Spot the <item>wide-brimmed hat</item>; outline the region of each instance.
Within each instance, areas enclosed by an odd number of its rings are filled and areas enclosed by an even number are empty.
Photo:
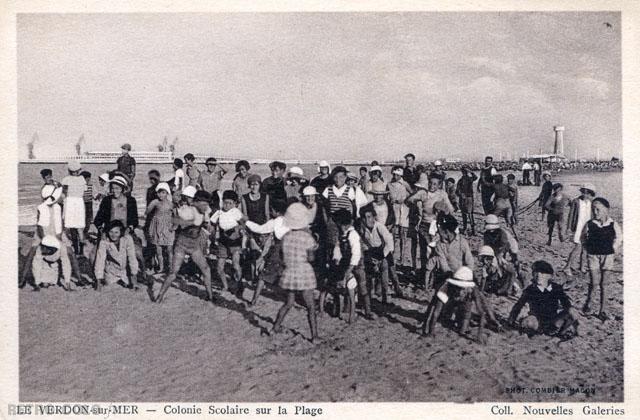
[[[41,245],[57,249],[60,249],[61,244],[60,243],[60,242],[55,236],[51,235],[47,235],[42,238],[41,242]]]
[[[499,229],[500,225],[499,220],[497,216],[492,214],[490,214],[486,216],[485,221],[485,230],[492,230]]]
[[[130,144],[129,143],[125,143],[121,145],[121,149],[129,151],[131,151],[132,148]]]
[[[495,255],[494,251],[490,246],[484,245],[480,247],[478,254],[478,256],[486,256],[495,257]]]
[[[117,175],[110,179],[110,184],[114,184],[119,185],[123,188],[127,188],[128,187],[128,183],[126,179],[123,176]]]
[[[546,174],[547,175],[551,176],[551,172],[547,171],[543,171],[542,174],[543,178]]]
[[[376,171],[382,173],[382,168],[378,165],[373,165],[375,166],[371,166],[371,168],[369,170],[370,173]]]
[[[296,230],[303,229],[309,226],[310,217],[309,214],[309,210],[301,203],[296,202],[292,204],[288,207],[284,216],[284,223],[289,229]]]
[[[422,173],[419,178],[417,182],[416,181],[415,186],[419,188],[428,189],[429,187],[429,178],[427,174],[426,173]]]
[[[41,191],[41,195],[43,200],[46,204],[50,205],[58,201],[58,200],[62,194],[63,190],[62,186],[50,185],[45,185]]]
[[[287,175],[289,178],[293,178],[304,179],[304,173],[302,169],[299,167],[295,166],[290,168]]]
[[[378,182],[373,184],[369,193],[373,195],[385,195],[390,193],[385,184]]]
[[[161,182],[156,186],[155,191],[158,192],[162,190],[166,191],[169,194],[171,194],[171,189],[168,183],[164,182]]]
[[[434,166],[441,166],[443,165],[441,161],[440,160],[436,160],[434,163]]]
[[[104,173],[99,176],[99,179],[105,182],[106,183],[108,183],[110,179],[109,180],[109,175],[108,173]]]
[[[323,160],[318,163],[318,170],[319,172],[320,168],[326,167],[326,168],[330,169],[330,165],[329,164],[326,160]]]
[[[464,288],[468,288],[475,287],[475,283],[473,280],[473,273],[471,269],[466,266],[462,266],[454,273],[453,278],[449,278],[445,281],[450,284],[459,287]]]
[[[197,190],[194,186],[188,185],[182,190],[181,195],[191,198],[194,198],[197,191]]]
[[[585,183],[581,185],[579,191],[583,193],[586,191],[590,191],[594,196],[596,194],[596,190],[595,186],[591,183]]]
[[[82,169],[80,161],[76,160],[70,160],[67,165],[69,171],[73,172],[78,171]]]
[[[317,195],[317,191],[315,187],[311,186],[305,186],[302,192],[303,197],[304,196],[308,196]]]

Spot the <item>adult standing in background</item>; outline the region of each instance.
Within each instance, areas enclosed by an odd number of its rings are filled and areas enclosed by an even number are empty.
[[[318,175],[311,180],[310,185],[314,187],[319,195],[321,196],[325,189],[331,185],[332,185],[332,180],[330,176],[330,166],[328,162],[323,160],[318,163]]]
[[[535,160],[532,167],[533,168],[534,176],[534,180],[535,186],[540,186],[542,169],[541,164],[536,160]]]
[[[403,178],[411,187],[413,189],[420,176],[420,174],[415,165],[415,156],[413,153],[409,153],[404,156],[406,165],[403,170]]]
[[[126,175],[128,179],[129,183],[129,193],[133,192],[133,186],[136,170],[136,162],[134,158],[129,154],[132,148],[129,143],[126,143],[121,146],[122,154],[117,160],[117,170]]]
[[[481,170],[478,182],[477,189],[481,194],[481,198],[483,209],[486,216],[492,212],[492,204],[491,197],[493,193],[493,178],[497,173],[497,171],[493,165],[493,158],[490,156],[486,156],[484,166]]]
[[[522,181],[523,185],[531,185],[530,174],[532,169],[533,169],[531,165],[528,160],[525,160],[525,161],[522,166]]]

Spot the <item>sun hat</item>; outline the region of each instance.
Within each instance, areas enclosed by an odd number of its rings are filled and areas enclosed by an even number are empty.
[[[302,192],[303,196],[306,196],[317,195],[317,191],[315,187],[311,186],[305,186]]]
[[[250,185],[253,183],[258,182],[256,183],[261,183],[261,178],[259,175],[255,174],[251,174],[247,179],[247,184]]]
[[[123,145],[122,143],[121,149],[129,151],[131,151],[132,148],[130,144],[128,143],[124,143]]]
[[[420,188],[427,189],[428,189],[429,182],[429,178],[427,174],[423,173],[422,173],[419,178],[419,179],[415,184],[415,186]]]
[[[288,172],[288,177],[293,178],[305,179],[304,178],[304,173],[302,169],[300,167],[294,166],[295,167],[291,167]]]
[[[350,171],[348,171],[347,170],[346,175],[347,180],[350,179],[354,180],[358,180],[358,176],[354,173]]]
[[[318,170],[319,172],[320,168],[326,167],[326,168],[330,169],[330,165],[329,164],[326,160],[323,160],[318,163]]]
[[[396,174],[401,176],[405,173],[404,172],[402,168],[398,168],[392,171],[394,172],[391,173]]]
[[[500,228],[499,220],[497,216],[492,214],[490,214],[486,216],[485,221],[485,230],[495,230]]]
[[[453,277],[446,280],[449,284],[463,288],[468,288],[475,287],[475,284],[473,280],[473,273],[471,269],[466,266],[462,266],[454,273]]]
[[[58,201],[58,200],[62,194],[63,189],[61,186],[51,185],[45,185],[41,191],[41,195],[43,200],[46,204],[50,205]]]
[[[106,183],[110,182],[109,181],[109,175],[108,173],[104,173],[99,176],[100,177],[98,178]]]
[[[158,192],[162,190],[166,191],[169,194],[171,194],[171,189],[168,183],[164,182],[160,182],[155,188],[156,192]]]
[[[378,182],[373,184],[369,193],[373,195],[385,195],[390,193],[390,191],[386,188],[386,184],[385,184]]]
[[[493,250],[490,246],[484,245],[480,247],[478,254],[478,256],[488,256],[495,257],[495,254]]]
[[[442,166],[442,162],[439,160],[437,160],[434,162],[434,166]]]
[[[382,173],[382,169],[379,165],[375,165],[371,167],[369,171],[370,173],[376,171],[380,171],[378,172]]]
[[[70,160],[67,165],[68,169],[68,170],[73,172],[81,170],[81,163],[77,160]]]
[[[109,182],[112,184],[120,185],[122,188],[126,188],[128,186],[128,182],[127,181],[123,176],[117,175],[116,174]]]
[[[551,176],[551,173],[548,171],[543,171],[542,174],[543,178],[546,174],[547,175]]]
[[[284,216],[284,224],[289,228],[293,230],[297,230],[305,228],[309,225],[309,210],[301,203],[297,202],[290,205],[287,209]]]
[[[191,198],[194,198],[197,191],[197,190],[194,186],[188,185],[182,190],[181,195]]]
[[[583,190],[586,190],[592,192],[594,196],[596,192],[595,186],[591,183],[585,183],[581,185],[579,190],[584,193],[585,191]]]
[[[47,235],[43,237],[41,241],[41,245],[57,249],[61,248],[60,247],[60,242],[55,236],[51,235]]]

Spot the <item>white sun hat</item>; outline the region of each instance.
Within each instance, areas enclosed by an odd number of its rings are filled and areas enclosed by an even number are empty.
[[[297,178],[295,177],[299,178],[304,179],[304,173],[302,169],[300,167],[294,166],[295,167],[291,167],[288,172],[288,177]]]
[[[439,160],[437,160],[434,162],[434,166],[442,166],[442,162]]]
[[[182,190],[181,195],[191,198],[194,198],[195,194],[196,194],[197,190],[194,186],[188,185],[190,186],[187,186]]]
[[[328,162],[325,160],[323,160],[318,163],[318,171],[320,171],[320,168],[326,167],[327,168],[330,170],[330,166]]]
[[[41,245],[57,249],[60,249],[60,242],[55,236],[51,235],[47,235],[43,237],[41,241]]]
[[[480,247],[478,254],[480,256],[488,256],[495,257],[495,255],[494,251],[490,246],[484,245]]]
[[[370,168],[369,172],[380,171],[378,172],[382,173],[382,169],[379,165],[375,165]]]
[[[171,190],[169,184],[165,182],[161,182],[155,187],[156,192],[158,192],[162,190],[166,191],[169,194],[171,194]]]
[[[466,266],[462,266],[454,273],[453,277],[446,280],[449,284],[463,288],[470,288],[475,287],[475,283],[473,280],[473,273],[471,269]]]
[[[485,221],[485,230],[495,230],[500,228],[500,224],[499,220],[497,216],[492,214],[490,214],[486,216]]]
[[[304,197],[305,196],[317,195],[317,191],[315,187],[311,186],[305,186],[302,192]]]

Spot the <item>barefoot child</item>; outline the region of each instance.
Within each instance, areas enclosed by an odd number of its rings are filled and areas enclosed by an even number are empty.
[[[155,248],[158,267],[159,272],[166,273],[171,270],[173,257],[172,249],[174,242],[174,232],[172,228],[172,223],[174,215],[174,208],[171,196],[171,192],[169,184],[163,182],[156,185],[156,190],[158,198],[151,201],[145,212],[145,217],[150,218],[149,231],[149,241]],[[166,253],[168,264],[166,269],[164,262],[164,253]]]
[[[564,242],[564,213],[567,206],[568,206],[569,200],[563,193],[563,186],[559,183],[553,184],[553,193],[546,202],[544,207],[548,210],[547,222],[548,230],[548,238],[547,245],[551,245],[552,241],[552,236],[555,224],[558,226],[558,232],[560,243]]]
[[[259,225],[266,224],[270,217],[270,207],[269,196],[261,191],[261,178],[258,174],[253,174],[248,177],[248,182],[250,191],[240,198],[240,208],[245,217],[250,221]],[[256,259],[264,245],[267,235],[263,235],[253,232],[248,235],[248,248],[244,256],[242,264],[250,282],[256,278]]]
[[[392,231],[396,222],[394,212],[388,197],[390,193],[385,184],[377,183],[372,185],[370,193],[373,197],[373,202],[370,203],[375,213],[375,220],[380,224],[386,228],[388,232]],[[391,246],[391,251],[385,255],[386,265],[388,272],[388,276],[391,280],[394,287],[394,291],[398,298],[402,294],[399,287],[399,280],[396,272],[394,250],[394,244],[392,241]],[[376,286],[376,295],[379,289]],[[359,211],[362,212],[362,207]],[[362,219],[362,213],[360,214]]]
[[[216,229],[219,234],[217,252],[217,273],[223,285],[223,290],[228,291],[228,285],[225,272],[226,259],[231,258],[234,272],[234,276],[237,286],[236,293],[241,294],[243,290],[242,279],[242,269],[240,264],[241,252],[243,245],[244,231],[239,223],[243,217],[242,212],[237,208],[238,200],[238,195],[233,191],[227,190],[223,192],[222,203],[222,208],[214,213],[210,220],[214,230],[214,237]]]
[[[571,201],[567,224],[567,228],[569,232],[573,232],[573,240],[574,246],[569,255],[565,266],[562,271],[568,275],[572,275],[571,265],[576,256],[579,255],[579,271],[583,271],[583,266],[587,258],[583,258],[584,252],[584,248],[581,242],[581,236],[585,225],[592,217],[592,201],[595,197],[596,193],[593,184],[588,183],[582,185],[580,189],[581,196]]]
[[[551,181],[551,173],[546,170],[543,174],[544,183],[543,184],[540,193],[538,197],[539,203],[541,210],[541,221],[544,221],[546,210],[545,205],[547,201],[552,194],[553,190],[553,184]]]
[[[137,283],[135,279],[138,273],[138,266],[133,239],[130,235],[125,235],[125,225],[119,220],[113,220],[107,224],[103,237],[99,243],[94,270],[96,281],[96,290],[101,290],[103,283],[108,285],[116,283],[120,281],[125,285],[130,285],[134,290],[138,290]]]
[[[479,266],[482,271],[479,287],[480,291],[490,294],[494,294],[500,296],[506,296],[510,294],[515,294],[522,288],[517,280],[517,276],[515,270],[511,264],[506,261],[502,266],[497,263],[493,249],[487,245],[483,245],[479,250],[478,255]]]
[[[511,173],[507,175],[507,183],[509,194],[509,200],[511,205],[512,213],[511,221],[511,225],[517,225],[518,197],[518,188],[515,175]]]
[[[84,230],[86,221],[85,212],[85,206],[83,197],[87,186],[85,179],[80,174],[81,168],[80,161],[73,160],[68,163],[68,168],[69,175],[63,178],[61,182],[63,186],[63,193],[65,196],[63,208],[63,216],[64,228],[72,241],[74,251],[76,255],[81,255],[84,238]]]
[[[271,219],[263,224],[258,224],[250,220],[246,220],[245,224],[249,231],[258,234],[268,236],[260,250],[260,253],[256,261],[257,283],[251,303],[251,306],[255,305],[264,287],[265,283],[272,284],[276,284],[282,273],[282,260],[281,256],[282,248],[282,239],[289,230],[284,223],[284,217],[287,207],[287,203],[281,200],[274,200],[271,204]]]
[[[345,209],[340,209],[334,214],[334,218],[339,230],[339,238],[334,247],[333,255],[333,259],[335,266],[335,275],[336,291],[334,294],[334,302],[337,303],[338,315],[340,316],[342,307],[340,297],[337,292],[346,288],[348,303],[348,324],[355,320],[355,290],[358,286],[360,296],[363,300],[365,313],[365,318],[372,319],[370,303],[371,298],[370,291],[367,287],[362,252],[361,239],[353,225],[353,218],[350,212]]]
[[[473,184],[477,177],[470,169],[469,165],[463,165],[461,169],[461,176],[456,185],[456,192],[459,198],[459,204],[462,215],[462,233],[466,233],[468,224],[471,229],[471,235],[475,235],[474,203],[474,195]]]
[[[584,226],[582,243],[587,253],[588,264],[590,275],[587,298],[582,311],[586,314],[591,312],[590,305],[594,289],[598,282],[600,289],[600,302],[597,317],[603,321],[610,319],[605,311],[605,284],[610,281],[615,255],[619,250],[622,244],[622,231],[619,225],[609,215],[610,204],[606,199],[600,197],[593,199],[593,218]]]
[[[554,270],[548,262],[539,260],[532,264],[533,283],[524,290],[520,298],[513,308],[508,319],[509,324],[513,326],[525,304],[529,306],[529,315],[521,321],[520,327],[536,334],[556,335],[563,338],[572,327],[577,328],[577,314],[573,308],[570,300],[560,284],[552,281]]]
[[[316,243],[313,237],[308,230],[310,219],[308,210],[302,203],[293,203],[288,207],[284,217],[284,224],[289,230],[282,239],[282,253],[285,267],[280,280],[280,287],[287,292],[287,299],[278,312],[272,331],[276,334],[282,330],[281,326],[285,317],[294,304],[296,294],[300,293],[304,300],[307,311],[307,316],[311,333],[310,341],[315,342],[318,338],[314,294],[316,286],[316,280],[313,268],[311,264],[315,253]]]
[[[174,280],[175,280],[186,256],[189,255],[201,272],[207,293],[207,297],[210,302],[214,302],[211,280],[211,270],[207,260],[204,255],[202,240],[202,229],[205,222],[204,216],[193,204],[193,200],[196,194],[196,189],[192,186],[188,186],[183,190],[182,199],[182,205],[178,208],[176,217],[174,217],[173,228],[177,230],[174,248],[173,263],[170,274],[165,279],[159,293],[155,299],[155,302],[162,302],[166,293]]]

